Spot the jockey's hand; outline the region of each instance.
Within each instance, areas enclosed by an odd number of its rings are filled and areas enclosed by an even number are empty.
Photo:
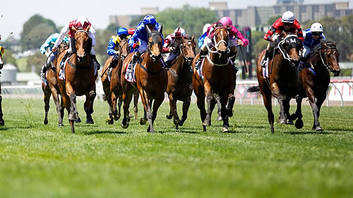
[[[52,52],[56,52],[57,51],[57,47],[54,47],[52,50]]]
[[[169,50],[169,52],[172,52],[176,49],[174,47],[170,47]]]
[[[132,47],[134,48],[134,49],[138,47],[138,44],[136,43],[134,43]]]
[[[239,45],[243,46],[244,44],[244,42],[242,40],[238,39],[237,40],[237,45]]]

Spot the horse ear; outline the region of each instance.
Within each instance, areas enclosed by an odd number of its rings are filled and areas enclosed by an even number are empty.
[[[159,29],[159,31],[162,35],[163,26],[162,24]]]

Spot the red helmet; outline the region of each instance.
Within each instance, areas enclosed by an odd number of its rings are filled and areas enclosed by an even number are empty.
[[[133,35],[135,31],[135,29],[133,28],[129,28],[128,30],[128,34],[131,35]]]

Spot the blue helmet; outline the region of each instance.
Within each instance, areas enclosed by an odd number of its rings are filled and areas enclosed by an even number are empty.
[[[154,24],[155,25],[157,23],[155,17],[152,15],[146,15],[143,20],[143,24],[145,25]]]
[[[128,30],[126,28],[122,27],[121,27],[117,29],[117,35],[119,36],[124,35],[128,35]]]

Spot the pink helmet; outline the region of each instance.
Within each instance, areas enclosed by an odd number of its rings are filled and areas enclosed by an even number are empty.
[[[225,26],[232,26],[232,21],[230,17],[223,17],[218,21],[221,23]]]

